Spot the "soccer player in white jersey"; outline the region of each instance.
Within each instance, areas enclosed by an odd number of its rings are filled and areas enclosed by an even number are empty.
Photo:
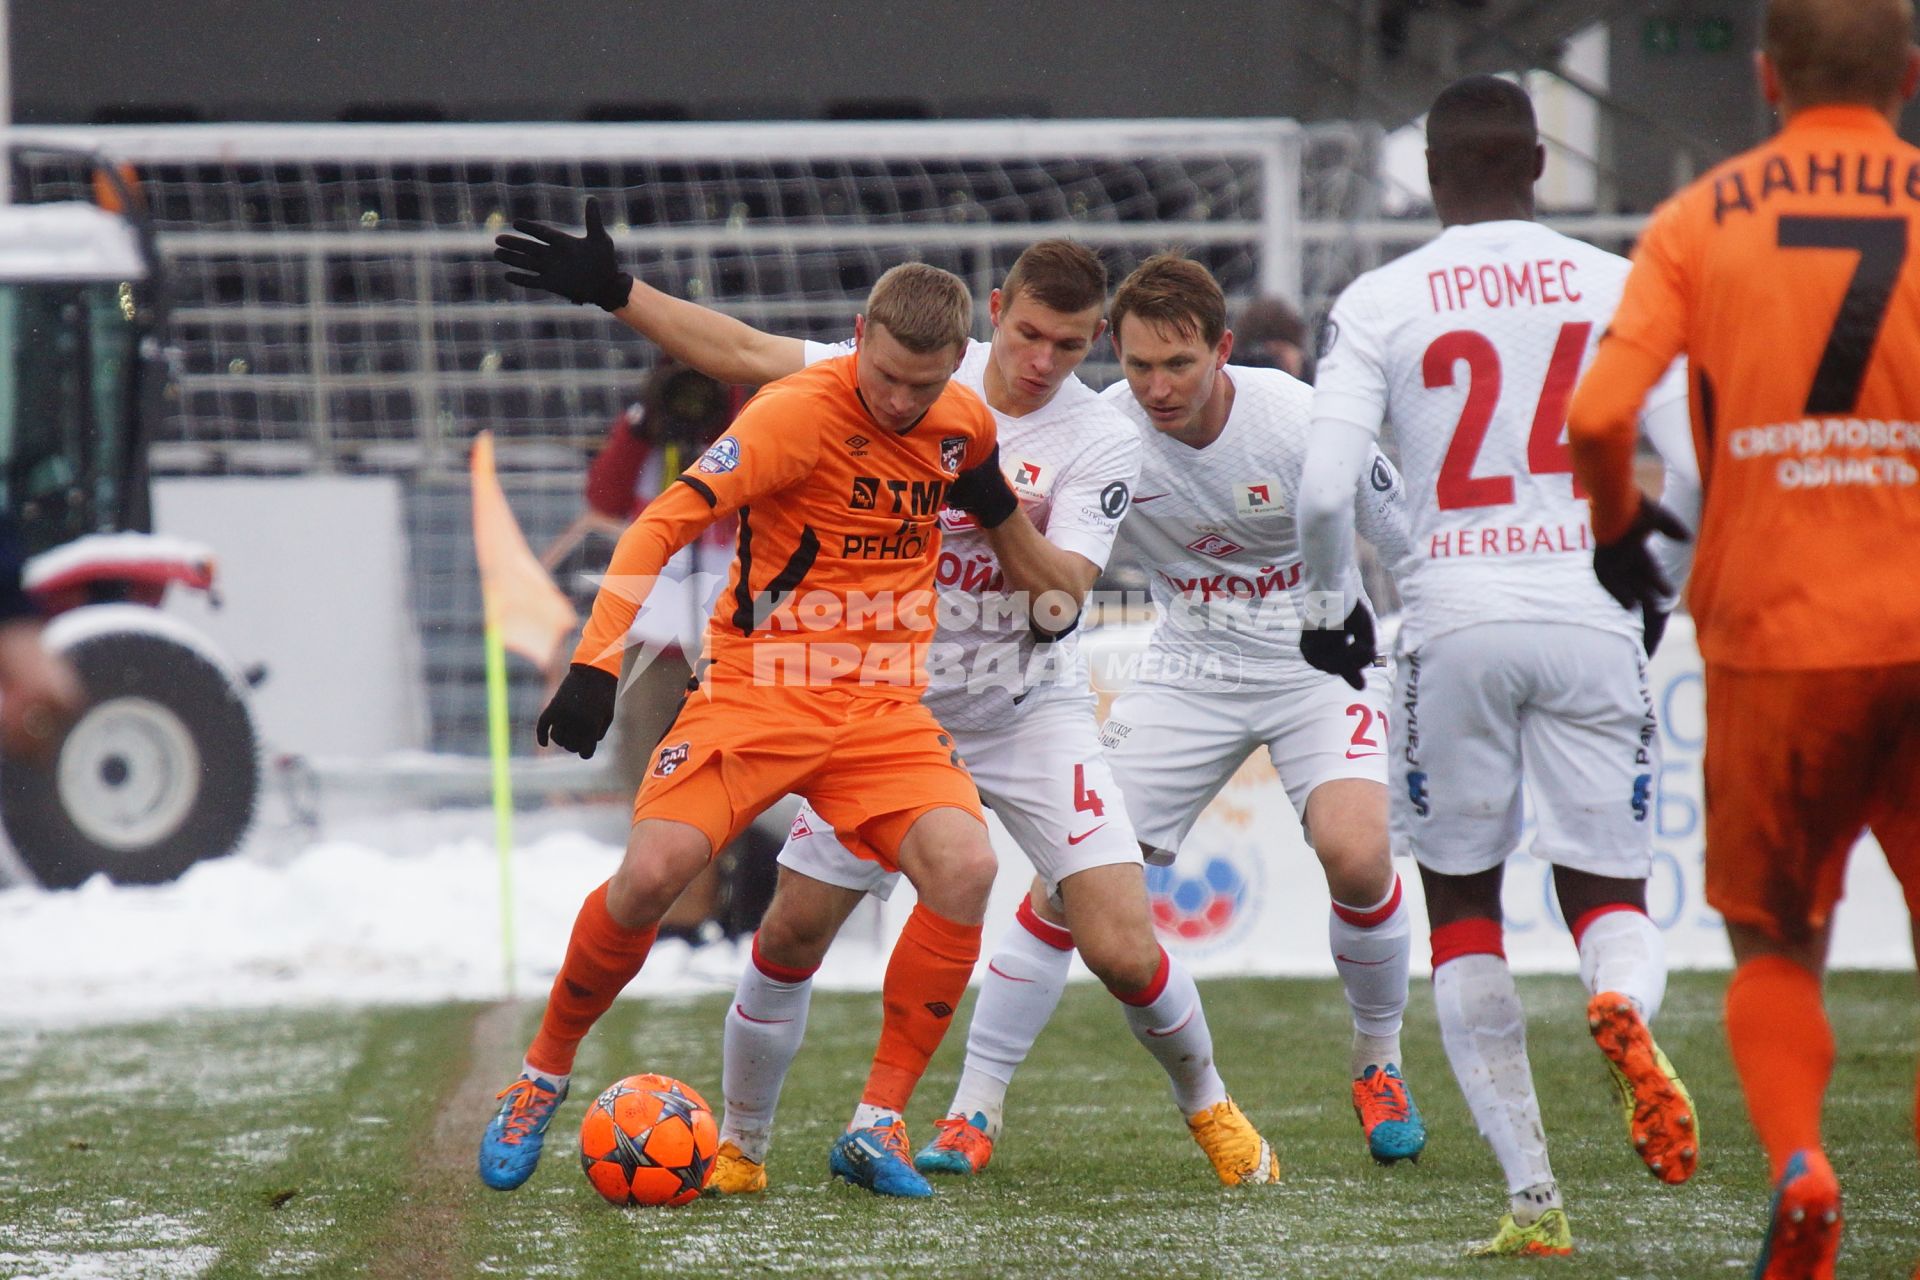
[[[1662,936],[1645,911],[1657,738],[1643,643],[1660,619],[1628,615],[1595,580],[1586,504],[1574,486],[1564,428],[1569,397],[1619,298],[1629,263],[1533,223],[1532,189],[1544,162],[1529,98],[1509,81],[1475,75],[1445,88],[1428,115],[1428,170],[1443,233],[1426,246],[1360,277],[1337,299],[1322,337],[1312,441],[1300,503],[1309,587],[1343,592],[1353,533],[1352,508],[1383,420],[1392,422],[1408,487],[1412,553],[1393,568],[1403,599],[1391,741],[1394,846],[1420,865],[1432,929],[1433,988],[1445,1048],[1471,1110],[1504,1170],[1511,1208],[1480,1255],[1569,1253],[1572,1233],[1550,1167],[1526,1051],[1522,1010],[1503,954],[1500,893],[1504,862],[1521,837],[1523,775],[1539,822],[1532,853],[1552,864],[1556,894],[1577,946],[1591,1029],[1619,1085],[1631,1137],[1650,1170],[1666,1183],[1684,1182],[1696,1166],[1700,1142],[1689,1095],[1649,1035],[1667,983]],[[1658,442],[1687,439],[1684,373],[1676,370],[1649,402],[1646,424]],[[1348,637],[1303,632],[1303,650],[1330,669],[1362,656]],[[1670,455],[1670,500],[1681,488],[1689,451]]]
[[[1201,264],[1169,253],[1147,260],[1122,283],[1110,308],[1113,344],[1127,379],[1102,395],[1138,426],[1144,449],[1140,481],[1122,537],[1147,566],[1158,617],[1135,684],[1115,700],[1103,730],[1108,760],[1147,858],[1171,862],[1202,811],[1252,751],[1265,748],[1319,858],[1331,898],[1328,941],[1353,1017],[1350,1097],[1373,1157],[1385,1164],[1420,1155],[1426,1133],[1401,1073],[1400,1033],[1407,996],[1410,925],[1389,855],[1384,753],[1387,686],[1377,673],[1357,669],[1338,679],[1308,666],[1297,652],[1304,601],[1294,513],[1313,391],[1283,371],[1230,365],[1232,340],[1222,289]],[[1349,502],[1359,526],[1389,563],[1406,551],[1398,475],[1384,456],[1374,454],[1371,486]],[[1031,979],[1033,947],[1012,953],[1005,942],[990,965],[973,1021],[977,1029],[1001,996],[1010,959]],[[1002,1035],[1025,1053],[1047,1011]],[[1059,920],[1037,891],[1029,902],[1037,924]],[[1350,597],[1361,594],[1357,568],[1349,558],[1340,583]],[[1069,957],[1056,950],[1044,977],[1057,984]],[[1351,626],[1372,627],[1364,602],[1352,610]],[[960,1094],[978,1071],[972,1054],[973,1036]]]
[[[1028,248],[990,299],[993,341],[971,344],[954,379],[981,394],[997,417],[1002,467],[1036,529],[1019,562],[999,558],[965,517],[947,511],[939,571],[941,622],[925,701],[954,739],[982,794],[1037,869],[1037,897],[1058,904],[1089,967],[1123,1004],[1129,1027],[1167,1072],[1175,1101],[1223,1183],[1262,1183],[1277,1177],[1278,1158],[1229,1097],[1214,1065],[1210,1034],[1193,979],[1153,936],[1139,845],[1100,746],[1088,678],[1071,629],[1047,639],[1002,606],[1010,594],[1055,601],[1054,625],[1070,624],[1110,551],[1139,467],[1140,443],[1133,427],[1073,374],[1103,331],[1106,274],[1096,255],[1072,242],[1051,239]],[[780,880],[726,1018],[721,1146],[711,1185],[724,1194],[761,1191],[777,1096],[803,1035],[813,973],[847,916],[867,892],[888,897],[898,878],[851,854],[818,816],[804,806],[780,855]],[[887,1195],[929,1196],[923,1172],[977,1172],[990,1154],[1004,1081],[989,1081],[977,1106],[965,1089],[932,1143],[909,1164],[899,1112],[925,1064],[926,1053],[906,1053],[920,1006],[893,992],[914,948],[912,917],[889,964],[881,1045],[852,1129],[886,1128],[900,1141],[855,1153],[851,1179]],[[845,349],[763,333],[725,316],[636,283],[621,318],[675,357],[718,378],[745,383],[766,382]],[[1040,922],[1023,903],[1016,931],[1063,960],[1060,973],[1020,989],[1018,1000],[1052,1007],[1064,983],[1063,925]],[[976,1014],[968,1051],[1006,1059]],[[1034,964],[1002,956],[1001,973],[1024,974]]]
[[[1382,678],[1357,669],[1342,680],[1309,667],[1299,655],[1301,575],[1293,513],[1310,418],[1311,388],[1278,370],[1228,365],[1232,344],[1223,292],[1203,265],[1171,254],[1148,259],[1121,284],[1110,309],[1114,346],[1128,380],[1101,395],[1135,423],[1144,448],[1139,485],[1121,537],[1147,566],[1159,617],[1133,686],[1115,700],[1103,730],[1107,759],[1146,858],[1170,863],[1205,807],[1253,750],[1266,749],[1321,861],[1331,895],[1330,944],[1353,1016],[1351,1099],[1373,1157],[1385,1164],[1420,1155],[1426,1132],[1400,1071],[1400,1034],[1408,986],[1410,924],[1389,855],[1384,750],[1387,688]],[[987,1138],[997,1130],[1007,1084],[1057,1004],[1079,935],[1037,882],[1019,918],[998,945],[982,981],[952,1115],[984,1115]],[[1398,476],[1385,457],[1376,455],[1373,488],[1352,502],[1359,525],[1389,561],[1407,550]],[[1359,594],[1358,570],[1350,564],[1341,585]],[[1363,604],[1354,610],[1353,626],[1371,627]]]

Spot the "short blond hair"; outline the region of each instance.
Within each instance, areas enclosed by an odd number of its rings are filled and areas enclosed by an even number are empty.
[[[1876,106],[1901,95],[1909,51],[1912,47],[1913,7],[1910,0],[1769,0],[1764,24],[1763,49],[1777,71],[1782,86],[1797,106],[1848,103]]]
[[[907,262],[895,266],[884,273],[871,289],[865,308],[866,324],[882,326],[897,343],[916,354],[925,354],[956,346],[964,346],[971,334],[972,300],[965,284],[952,273],[925,263]]]

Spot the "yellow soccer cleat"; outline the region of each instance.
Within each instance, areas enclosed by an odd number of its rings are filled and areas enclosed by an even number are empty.
[[[1195,1140],[1207,1155],[1222,1183],[1229,1186],[1277,1183],[1280,1171],[1277,1154],[1230,1098],[1187,1118],[1187,1124]]]
[[[1697,1168],[1700,1145],[1698,1117],[1689,1092],[1652,1036],[1630,999],[1616,992],[1603,992],[1594,996],[1588,1006],[1589,1028],[1608,1063],[1634,1147],[1655,1177],[1671,1185],[1685,1182]]]
[[[1523,1227],[1518,1225],[1511,1212],[1503,1215],[1494,1239],[1467,1252],[1473,1257],[1534,1256],[1565,1256],[1574,1252],[1569,1222],[1564,1209],[1554,1208],[1546,1211],[1530,1225]]]
[[[720,1143],[705,1192],[718,1195],[736,1195],[765,1193],[768,1185],[765,1163],[749,1159],[732,1140]]]

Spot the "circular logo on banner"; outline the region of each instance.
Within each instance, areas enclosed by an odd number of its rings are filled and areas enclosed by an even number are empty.
[[[1212,954],[1232,947],[1250,937],[1265,896],[1265,871],[1259,849],[1245,844],[1191,846],[1173,866],[1147,866],[1146,883],[1153,922],[1164,941],[1184,955]]]

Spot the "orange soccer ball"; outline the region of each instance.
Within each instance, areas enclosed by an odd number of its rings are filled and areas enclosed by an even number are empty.
[[[700,1093],[680,1081],[658,1074],[638,1074],[620,1080],[603,1091],[589,1107],[581,1128],[581,1161],[589,1183],[613,1205],[683,1205],[698,1197],[709,1179],[718,1146],[717,1122]]]

